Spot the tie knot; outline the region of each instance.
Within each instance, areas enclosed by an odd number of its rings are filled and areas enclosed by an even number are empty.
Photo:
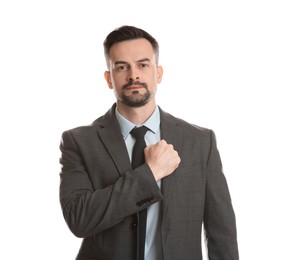
[[[142,127],[136,127],[131,130],[131,132],[130,132],[133,137],[137,139],[144,138],[144,136],[148,130],[148,128],[144,126],[140,126]]]

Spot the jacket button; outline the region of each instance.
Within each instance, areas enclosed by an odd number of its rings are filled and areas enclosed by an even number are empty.
[[[152,198],[154,197],[150,196],[148,198],[147,196],[146,203],[148,204],[154,199]]]

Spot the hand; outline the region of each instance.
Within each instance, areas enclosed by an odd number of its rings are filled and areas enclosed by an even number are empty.
[[[145,161],[149,166],[156,180],[157,181],[171,174],[178,167],[181,160],[179,156],[177,151],[175,151],[173,145],[169,144],[164,140],[161,140],[155,144],[147,146],[144,151],[145,157]]]

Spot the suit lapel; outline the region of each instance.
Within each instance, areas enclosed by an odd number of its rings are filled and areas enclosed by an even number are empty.
[[[161,119],[161,138],[165,140],[167,143],[172,144],[175,150],[180,154],[181,154],[181,149],[183,134],[182,128],[179,125],[179,123],[175,118],[168,114],[164,112],[160,109]],[[164,198],[162,206],[162,209],[163,213],[166,211],[168,198],[172,190],[172,186],[174,185],[175,173],[172,173],[174,174],[168,176],[163,179],[162,178],[162,183],[161,187]]]
[[[131,165],[126,146],[117,120],[115,114],[115,104],[105,115],[102,120],[98,134],[100,136],[101,140],[105,146],[120,174],[120,175],[131,168]]]

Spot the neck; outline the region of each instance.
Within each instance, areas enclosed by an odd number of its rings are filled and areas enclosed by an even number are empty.
[[[128,120],[134,124],[137,125],[141,125],[148,120],[148,118],[152,115],[154,111],[156,106],[155,102],[152,102],[145,105],[144,106],[135,108],[136,107],[130,107],[123,104],[124,103],[117,102],[117,108],[119,112],[120,113]]]

